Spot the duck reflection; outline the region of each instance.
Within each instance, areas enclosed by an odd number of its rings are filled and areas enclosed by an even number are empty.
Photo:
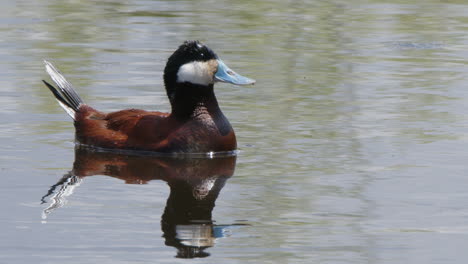
[[[63,176],[56,184],[52,185],[48,192],[42,199],[43,204],[49,199],[49,206],[42,211],[44,221],[52,211],[63,206],[66,202],[66,198],[73,193],[73,189],[77,187],[85,177],[96,175],[105,175],[121,179],[130,184],[144,184],[152,180],[162,180],[167,182],[170,188],[170,193],[162,216],[161,225],[166,245],[176,247],[178,251],[176,257],[185,258],[205,257],[210,255],[204,249],[214,246],[215,238],[224,236],[225,226],[214,225],[212,218],[212,213],[217,197],[228,179],[233,175],[236,162],[236,156],[209,158],[195,158],[140,156],[132,156],[121,154],[98,152],[78,146],[75,150],[75,159],[73,170]]]

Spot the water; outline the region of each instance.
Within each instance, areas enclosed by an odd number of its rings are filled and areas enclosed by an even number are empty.
[[[3,182],[0,188],[0,234],[0,263],[435,263],[462,263],[468,260],[464,247],[468,242],[467,170],[466,166],[468,94],[466,89],[468,5],[462,1],[243,1],[234,3],[225,1],[4,1],[0,18],[0,170]],[[86,102],[99,109],[108,111],[133,107],[168,112],[169,106],[162,84],[162,73],[167,57],[185,39],[199,39],[211,47],[234,71],[257,80],[256,86],[243,87],[220,84],[215,89],[221,107],[237,132],[240,154],[230,160],[172,160],[81,152],[74,147],[72,123],[39,80],[47,78],[41,59],[51,60],[64,72]],[[203,222],[186,224],[183,216],[188,212],[199,213]],[[174,218],[165,213],[166,208],[172,208]],[[179,257],[197,257],[190,260]]]

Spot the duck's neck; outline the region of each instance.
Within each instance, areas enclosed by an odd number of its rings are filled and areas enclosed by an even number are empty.
[[[179,119],[183,119],[196,117],[205,114],[215,115],[222,114],[220,109],[216,98],[214,94],[213,85],[204,86],[182,83],[177,84],[173,98],[171,99],[172,115]]]

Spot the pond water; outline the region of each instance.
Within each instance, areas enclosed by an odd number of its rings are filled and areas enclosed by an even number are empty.
[[[0,263],[403,263],[462,263],[468,260],[468,218],[467,117],[468,5],[463,1],[340,1],[151,1],[147,0],[123,1],[49,1],[3,0],[0,18],[0,166],[1,177],[0,194]],[[233,70],[257,80],[256,86],[242,87],[220,84],[215,87],[220,106],[236,130],[240,152],[236,157],[216,159],[177,159],[97,153],[75,148],[73,123],[40,81],[48,78],[42,63],[43,58],[54,62],[74,85],[84,101],[100,110],[109,111],[133,107],[168,112],[169,106],[162,83],[162,72],[168,56],[186,39],[198,39],[210,46]]]

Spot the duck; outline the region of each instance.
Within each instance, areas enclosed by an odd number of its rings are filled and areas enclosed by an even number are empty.
[[[237,142],[235,133],[230,123],[220,108],[214,92],[214,83],[221,82],[237,85],[253,85],[256,81],[243,76],[230,69],[217,55],[214,51],[199,41],[184,41],[168,59],[165,67],[163,76],[164,84],[171,108],[171,113],[133,109],[128,109],[107,113],[99,111],[85,103],[59,70],[50,61],[44,60],[45,69],[56,86],[44,80],[43,82],[53,95],[60,105],[73,120],[75,131],[75,142],[80,145],[100,150],[124,152],[129,151],[147,152],[167,154],[195,154],[232,153],[237,151]]]

